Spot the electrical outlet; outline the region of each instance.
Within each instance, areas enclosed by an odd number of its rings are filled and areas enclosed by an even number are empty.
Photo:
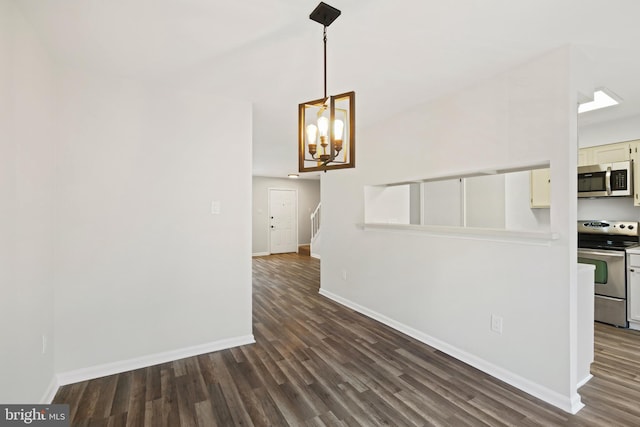
[[[43,334],[42,337],[42,354],[45,354],[47,349],[47,339],[46,335]]]
[[[492,313],[491,318],[491,331],[495,332],[499,334],[502,334],[503,324],[503,318]]]

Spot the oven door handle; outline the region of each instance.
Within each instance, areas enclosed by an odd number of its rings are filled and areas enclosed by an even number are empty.
[[[605,252],[603,251],[599,251],[583,250],[579,249],[578,252],[579,255],[591,255],[613,257],[625,257],[625,252],[619,251],[609,251]]]
[[[607,169],[605,179],[605,183],[607,195],[611,196],[610,195],[612,194],[611,183],[611,176],[612,170],[611,166],[608,166]]]

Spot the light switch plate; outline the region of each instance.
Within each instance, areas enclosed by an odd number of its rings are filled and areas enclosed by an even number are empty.
[[[221,206],[220,201],[212,201],[211,204],[211,213],[216,215],[221,213]]]
[[[496,333],[501,334],[502,334],[503,324],[503,318],[500,316],[493,314],[491,316],[491,330]]]

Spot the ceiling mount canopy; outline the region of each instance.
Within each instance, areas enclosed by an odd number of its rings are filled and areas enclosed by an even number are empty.
[[[324,97],[299,104],[299,135],[298,146],[299,172],[322,171],[355,167],[355,92],[349,92],[333,96],[327,96],[327,27],[340,16],[341,11],[327,4],[321,2],[310,15],[310,19],[323,25],[324,65]]]
[[[314,10],[310,15],[309,18],[316,22],[321,24],[326,27],[330,25],[341,15],[341,11],[323,2],[321,2]]]

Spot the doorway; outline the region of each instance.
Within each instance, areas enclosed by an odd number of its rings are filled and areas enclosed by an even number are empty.
[[[297,213],[298,197],[297,190],[291,189],[280,189],[270,188],[268,197],[269,215],[269,248],[271,254],[297,252],[298,248],[298,232]]]

